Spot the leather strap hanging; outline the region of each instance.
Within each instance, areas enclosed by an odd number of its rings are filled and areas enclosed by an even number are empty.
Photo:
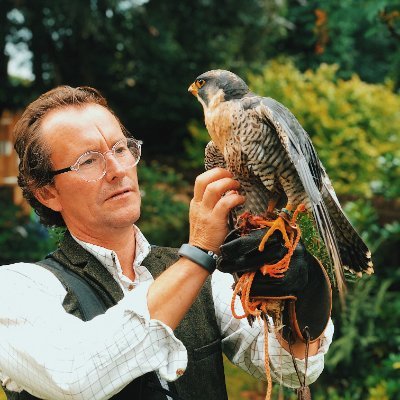
[[[303,380],[301,377],[296,360],[293,353],[292,347],[293,337],[292,330],[290,330],[289,337],[289,342],[288,340],[290,352],[295,370],[300,384],[300,386],[297,390],[297,395],[298,400],[311,400],[311,392],[309,387],[306,383],[306,379],[307,373],[309,352],[310,336],[309,331],[307,325],[303,330],[302,335],[305,339],[306,348],[305,351],[305,368]]]

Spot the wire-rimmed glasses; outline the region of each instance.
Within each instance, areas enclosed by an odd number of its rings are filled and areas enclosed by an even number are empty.
[[[51,171],[52,176],[72,171],[77,172],[85,181],[90,182],[98,181],[105,176],[107,169],[107,164],[106,155],[111,154],[120,165],[125,168],[132,168],[136,166],[140,159],[142,141],[125,137],[114,144],[114,146],[109,150],[103,153],[96,151],[88,151],[81,155],[74,164],[69,167],[53,171]]]

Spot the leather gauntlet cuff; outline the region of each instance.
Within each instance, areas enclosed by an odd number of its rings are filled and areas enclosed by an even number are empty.
[[[330,318],[332,299],[330,280],[325,270],[319,261],[306,250],[301,240],[294,251],[288,269],[281,278],[276,278],[261,274],[259,268],[265,264],[271,264],[281,259],[287,253],[280,232],[276,232],[271,236],[262,252],[258,251],[258,246],[267,228],[253,230],[248,234],[241,236],[237,230],[230,232],[221,248],[221,256],[218,261],[217,268],[223,272],[229,272],[239,277],[248,272],[257,271],[250,290],[250,299],[279,300],[285,303],[282,315],[283,326],[282,335],[287,342],[292,337],[291,332],[302,341],[306,341],[305,329],[307,326],[311,342],[315,341],[322,335]],[[276,325],[280,325],[281,321],[274,321]]]
[[[311,255],[309,264],[308,283],[302,290],[299,290],[296,296],[296,300],[286,300],[282,318],[283,325],[282,336],[288,343],[291,337],[290,330],[294,333],[294,336],[305,342],[306,340],[305,329],[307,326],[310,339],[310,342],[314,342],[319,339],[328,324],[331,313],[332,301],[332,294],[330,280],[325,270],[319,261]]]

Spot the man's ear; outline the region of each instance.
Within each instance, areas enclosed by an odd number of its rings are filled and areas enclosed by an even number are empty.
[[[55,211],[59,212],[63,209],[62,208],[59,197],[60,197],[58,191],[54,185],[49,184],[47,185],[42,187],[36,190],[34,193],[35,196],[38,201],[47,207]]]

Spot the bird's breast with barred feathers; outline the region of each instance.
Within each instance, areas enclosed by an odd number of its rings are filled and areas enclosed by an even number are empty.
[[[307,209],[311,211],[310,203],[301,184],[296,177],[293,165],[286,159],[278,154],[283,151],[278,138],[274,135],[267,135],[269,127],[264,124],[257,115],[256,109],[248,107],[243,108],[243,101],[221,102],[205,109],[205,121],[207,129],[214,143],[224,158],[225,166],[241,184],[242,189],[247,199],[245,206],[240,209],[254,213],[259,213],[266,209],[269,200],[274,197],[282,199],[278,202],[281,206],[287,200],[288,192],[292,203],[296,206],[301,203],[305,204]],[[290,188],[285,194],[277,174],[284,178]],[[266,146],[259,146],[263,141]]]

